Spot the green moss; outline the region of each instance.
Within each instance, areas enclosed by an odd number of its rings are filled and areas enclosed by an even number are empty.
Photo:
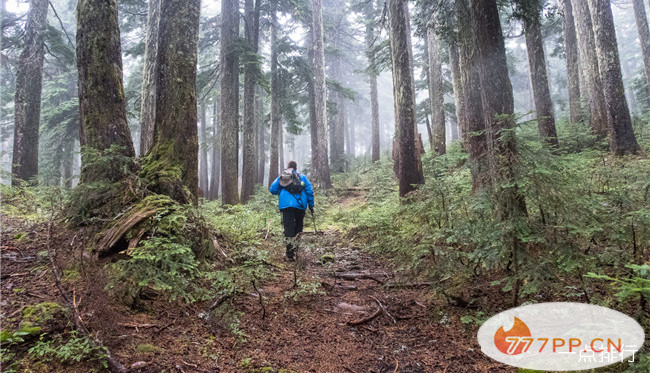
[[[66,317],[67,312],[65,308],[58,303],[50,302],[45,302],[26,307],[22,312],[23,320],[21,324],[28,322],[37,325],[43,325],[48,322],[48,321]]]
[[[163,352],[163,349],[157,346],[156,346],[152,344],[146,343],[144,344],[140,344],[136,346],[136,351],[140,353],[146,354],[151,353],[159,353]]]
[[[19,242],[23,241],[27,236],[29,234],[25,232],[18,232],[20,233],[16,233],[13,237],[13,239]]]

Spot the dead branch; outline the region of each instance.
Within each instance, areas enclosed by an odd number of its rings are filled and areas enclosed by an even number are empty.
[[[376,302],[380,309],[383,314],[387,317],[392,320],[393,324],[397,323],[396,322],[395,318],[387,311],[387,307],[382,304],[376,297],[372,296],[369,296]]]
[[[115,224],[105,232],[101,240],[99,240],[96,251],[98,255],[110,251],[117,242],[133,227],[152,216],[157,212],[156,208],[152,206],[147,206],[129,211],[116,220]]]
[[[256,286],[255,281],[255,279],[252,279],[251,281],[253,288],[258,295],[259,299],[259,302],[262,308],[263,313],[262,315],[262,319],[265,319],[266,315],[266,310],[263,299],[262,295],[259,290]]]
[[[369,316],[363,318],[358,320],[352,321],[348,321],[347,324],[351,326],[356,326],[364,324],[372,321],[378,317],[383,313],[381,308],[378,308],[374,313]]]
[[[208,310],[211,311],[215,309],[232,296],[234,294],[231,292],[229,293],[227,293],[223,294],[215,300],[215,302],[210,306]]]
[[[332,277],[339,278],[350,281],[354,281],[358,279],[368,279],[376,282],[380,284],[380,285],[384,285],[385,283],[384,281],[380,280],[374,276],[370,274],[354,272],[344,272],[340,273],[334,273]]]
[[[151,324],[139,324],[121,323],[117,323],[117,325],[129,328],[133,328],[137,329],[142,328],[144,329],[149,328],[156,327],[159,325]]]

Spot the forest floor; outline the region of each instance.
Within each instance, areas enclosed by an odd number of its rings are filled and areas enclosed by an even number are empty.
[[[446,303],[425,284],[412,282],[387,262],[363,251],[361,244],[335,230],[327,230],[319,234],[307,233],[303,236],[297,262],[288,263],[283,260],[283,248],[269,240],[265,244],[272,247],[271,276],[251,287],[254,291],[239,294],[226,301],[214,312],[207,312],[212,302],[184,303],[153,299],[136,311],[112,304],[107,298],[104,289],[105,275],[99,265],[64,271],[63,283],[74,295],[82,319],[118,360],[133,372],[468,372],[505,372],[514,370],[490,359],[482,353],[475,337],[478,326],[473,323],[463,323],[460,318],[468,313],[466,309]],[[46,253],[46,228],[43,224],[30,226],[21,221],[5,218],[2,233],[2,326],[4,330],[17,328],[23,310],[31,305],[44,302],[61,302]],[[18,352],[13,359],[23,359],[22,366],[37,372],[85,372],[98,367],[97,363],[85,362],[64,365],[57,362],[32,364]],[[51,239],[53,249],[78,245],[83,238],[83,232],[56,230]],[[68,326],[51,326],[51,333],[62,333],[72,328]],[[324,254],[332,255],[333,260],[323,263]],[[27,234],[17,239],[15,233],[26,230]],[[61,256],[59,265],[70,260]]]

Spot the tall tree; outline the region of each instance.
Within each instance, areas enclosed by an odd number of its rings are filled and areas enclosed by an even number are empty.
[[[177,1],[173,0],[162,0],[160,17],[157,54],[156,108],[154,131],[154,142],[146,158],[142,173],[156,192],[168,195],[181,203],[196,202],[198,195],[198,163],[197,108],[196,84],[199,23],[200,11],[200,0]],[[170,179],[170,169],[176,174]]]
[[[224,205],[235,205],[239,203],[239,192],[238,187],[239,177],[239,55],[236,44],[239,36],[239,2],[235,0],[223,0],[221,4],[222,24],[222,35],[220,59],[221,63],[221,145],[222,149],[221,162],[221,170],[229,170],[221,176],[222,201]]]
[[[346,98],[339,88],[343,86],[344,74],[342,65],[344,52],[343,43],[345,39],[346,24],[345,23],[347,14],[344,1],[336,0],[338,1],[330,1],[328,12],[331,16],[329,31],[327,36],[329,41],[329,51],[328,55],[329,65],[329,78],[335,81],[340,86],[331,88],[329,97],[331,102],[335,105],[336,110],[330,118],[329,125],[330,165],[334,172],[343,172],[345,168],[345,160],[346,130],[345,126],[346,118]]]
[[[503,221],[519,222],[526,214],[525,200],[519,191],[515,180],[514,165],[517,152],[515,140],[513,134],[506,132],[514,130],[515,123],[514,114],[514,100],[511,82],[509,77],[505,47],[497,4],[497,0],[470,0],[470,11],[473,24],[473,30],[478,48],[480,67],[479,71],[484,113],[484,119],[489,132],[488,138],[493,142],[492,172],[498,206],[498,218]],[[512,259],[514,270],[514,275],[519,276],[519,251],[521,244],[513,228],[504,238],[505,244],[512,244]],[[518,302],[520,279],[517,276],[513,289],[513,303],[516,307]]]
[[[213,126],[212,149],[212,162],[209,191],[209,200],[216,200],[219,195],[219,191],[221,176],[221,148],[220,144],[221,140],[220,129],[220,122],[219,118],[220,112],[219,107],[220,97],[216,96],[213,105]]]
[[[528,58],[531,82],[535,106],[539,132],[542,139],[548,144],[557,148],[558,142],[554,115],[553,104],[551,98],[547,73],[543,39],[541,29],[541,14],[544,2],[540,0],[523,0],[520,9],[523,22]]]
[[[635,17],[643,59],[645,69],[646,81],[646,86],[648,102],[647,105],[650,109],[650,32],[647,19],[645,6],[643,0],[633,0],[633,5]]]
[[[582,121],[582,115],[581,94],[585,94],[580,89],[580,72],[578,44],[572,5],[570,0],[560,0],[563,13],[563,26],[565,46],[567,70],[567,80],[569,101],[570,123],[578,123]]]
[[[397,132],[396,150],[399,185],[399,195],[404,196],[415,189],[414,185],[422,183],[423,178],[418,160],[418,150],[416,146],[416,119],[414,82],[412,70],[412,52],[410,40],[410,22],[408,12],[408,2],[404,0],[388,0],[388,9],[392,68],[393,70],[393,86]]]
[[[462,89],[465,112],[460,116],[464,122],[463,131],[466,141],[470,159],[470,168],[473,184],[473,191],[477,191],[485,188],[490,185],[490,165],[486,125],[483,115],[484,107],[480,77],[480,63],[476,37],[473,31],[471,15],[469,11],[469,0],[457,0],[456,7],[458,22],[458,38]]]
[[[277,10],[272,5],[271,14],[271,124],[270,147],[269,177],[268,182],[270,186],[279,175],[279,145],[281,125],[280,102],[280,82],[278,68],[278,33]]]
[[[122,79],[122,59],[116,0],[80,0],[77,4],[77,58],[80,123],[80,143],[82,147],[102,152],[114,145],[121,147],[121,154],[132,158],[135,154],[126,117],[125,98]],[[117,181],[124,174],[118,170],[89,168],[87,152],[82,157],[82,166],[80,178],[81,183],[105,180]],[[105,165],[108,169],[114,165]]]
[[[257,148],[258,154],[257,159],[258,163],[257,174],[257,180],[256,178],[258,184],[263,184],[264,182],[265,155],[265,142],[266,128],[264,122],[264,107],[262,99],[261,89],[260,89],[259,84],[256,88],[257,92],[256,97],[257,129],[257,138],[258,144]]]
[[[256,182],[257,157],[256,146],[256,118],[259,113],[256,113],[256,103],[255,98],[259,65],[257,56],[259,33],[260,0],[245,0],[245,35],[250,51],[246,55],[251,57],[246,58],[244,74],[244,114],[243,137],[243,159],[242,180],[241,199],[243,203],[247,202],[254,192],[254,186]]]
[[[606,107],[599,67],[599,62],[597,56],[591,17],[587,1],[583,0],[571,0],[571,4],[574,12],[577,38],[579,49],[579,59],[588,97],[589,105],[589,118],[592,131],[603,138],[607,132],[607,120]]]
[[[625,95],[613,17],[609,0],[589,0],[588,2],[593,22],[596,49],[606,104],[609,135],[610,150],[619,155],[639,152],[639,147],[634,134],[630,114]]]
[[[208,197],[208,188],[209,184],[208,175],[208,167],[207,144],[208,144],[207,137],[207,129],[206,131],[207,121],[207,107],[205,101],[200,103],[200,132],[199,161],[199,188],[201,189],[203,196]]]
[[[374,0],[368,1],[364,9],[365,23],[365,34],[366,50],[369,66],[367,70],[370,88],[371,114],[372,125],[371,128],[371,156],[372,162],[377,162],[380,158],[380,134],[379,111],[378,97],[376,60],[374,51],[375,35],[374,19],[375,7]]]
[[[312,27],[311,27],[314,56],[313,60],[314,82],[313,80],[314,99],[314,120],[312,123],[312,160],[313,178],[316,184],[325,189],[331,188],[330,171],[328,161],[327,127],[326,104],[326,90],[325,81],[324,58],[323,26],[322,15],[322,0],[312,0]]]
[[[461,75],[459,50],[457,38],[455,35],[450,38],[449,49],[449,60],[451,73],[453,92],[455,104],[456,122],[457,132],[460,132],[461,138],[464,143],[465,139],[466,126],[464,116],[466,111],[464,97]]]
[[[13,178],[12,183],[17,186],[20,180],[34,180],[38,174],[38,156],[40,112],[44,55],[44,36],[47,26],[47,12],[49,4],[48,0],[31,0],[24,36],[24,48],[19,58],[17,69],[15,99],[15,116],[12,167]]]
[[[142,81],[142,86],[140,116],[141,129],[140,152],[141,157],[145,156],[153,144],[154,138],[155,115],[156,111],[155,105],[156,97],[156,64],[160,15],[160,4],[161,0],[149,0],[145,43],[144,67]]]
[[[442,68],[441,49],[439,37],[436,33],[433,22],[429,22],[427,29],[428,75],[429,79],[428,85],[430,102],[431,118],[432,149],[439,154],[446,154],[445,112]]]

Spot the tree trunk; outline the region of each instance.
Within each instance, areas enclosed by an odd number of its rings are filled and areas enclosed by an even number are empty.
[[[314,119],[312,132],[312,136],[317,135],[312,140],[312,161],[313,181],[319,186],[324,189],[330,189],[332,185],[330,177],[330,171],[328,161],[327,130],[326,99],[326,90],[325,79],[322,10],[322,0],[312,0],[312,36],[314,56],[313,62],[314,86]]]
[[[160,4],[161,0],[149,0],[145,45],[144,66],[142,82],[141,104],[140,115],[141,129],[140,156],[144,157],[152,146],[154,141],[154,128],[156,120],[155,116],[156,110],[155,104],[156,98],[156,63],[158,43],[158,37],[160,17]]]
[[[255,76],[260,66],[255,61],[246,61],[244,83],[244,114],[243,137],[243,164],[241,198],[242,202],[246,204],[254,192],[254,188],[256,180],[257,155],[256,148],[256,116],[260,114],[256,112],[255,108],[256,78]],[[245,33],[246,39],[252,51],[257,52],[258,48],[260,0],[245,0]]]
[[[610,150],[619,155],[637,153],[640,149],[635,137],[630,114],[625,95],[613,17],[609,0],[588,0],[592,17],[596,48],[605,97],[609,127],[609,136]]]
[[[441,155],[446,153],[445,113],[441,55],[440,42],[432,24],[427,29],[428,70],[429,72],[429,91],[431,115],[432,149]]]
[[[277,34],[279,25],[278,26],[277,15],[275,8],[271,9],[271,126],[270,149],[269,176],[268,183],[269,187],[279,175],[279,144],[281,125],[280,102],[280,80],[278,74],[278,38]]]
[[[486,127],[483,114],[483,98],[481,93],[480,64],[476,37],[473,32],[468,0],[457,0],[457,7],[459,34],[459,52],[462,88],[465,113],[461,115],[464,125],[463,133],[465,137],[469,154],[473,186],[473,192],[486,188],[491,184],[490,175],[490,168],[489,151]]]
[[[344,126],[346,118],[346,114],[345,99],[341,93],[331,89],[331,99],[336,105],[336,111],[333,120],[330,124],[330,163],[333,172],[339,173],[344,172],[345,154],[345,133],[346,129]],[[330,65],[331,78],[341,84],[343,80],[343,75],[341,69],[341,56],[336,52]],[[341,40],[340,23],[331,38],[333,39],[332,46],[335,49],[340,49]],[[348,149],[350,144],[348,143]]]
[[[561,6],[563,10],[563,27],[565,44],[567,71],[567,80],[569,101],[570,123],[578,123],[582,121],[581,93],[580,86],[580,69],[578,45],[573,10],[571,0],[561,0]]]
[[[493,141],[493,154],[492,170],[498,206],[497,218],[502,221],[510,221],[512,226],[517,226],[526,215],[525,198],[520,194],[515,178],[514,167],[517,152],[514,131],[515,124],[514,111],[514,100],[512,88],[508,73],[506,53],[497,4],[497,0],[470,0],[470,10],[473,23],[473,28],[477,43],[480,66],[480,78],[482,89],[484,116],[488,130],[488,139]],[[518,305],[520,281],[519,274],[519,250],[521,243],[515,227],[505,234],[504,241],[505,245],[512,244],[512,259],[514,271],[515,283],[513,287],[513,306]]]
[[[39,136],[40,112],[44,55],[44,36],[47,26],[47,20],[48,0],[31,0],[24,36],[24,49],[20,55],[17,67],[16,84],[14,107],[15,113],[14,117],[15,121],[12,166],[12,185],[18,185],[21,180],[35,182],[38,175],[38,158]]]
[[[102,153],[114,145],[121,147],[120,152],[124,157],[134,157],[135,154],[126,117],[126,109],[122,78],[122,60],[116,0],[80,0],[77,4],[77,57],[80,118],[80,146]],[[99,181],[119,181],[124,175],[123,171],[116,169],[118,165],[106,164],[96,167],[89,167],[88,156],[83,155],[80,183]]]
[[[524,27],[531,81],[539,132],[542,140],[552,147],[558,147],[558,141],[554,115],[553,105],[551,98],[546,68],[546,61],[540,22],[540,13],[535,6],[534,15],[532,11],[529,17],[524,19]]]
[[[372,153],[371,158],[372,162],[376,162],[380,160],[380,134],[379,111],[378,97],[377,78],[377,73],[374,67],[375,61],[375,57],[373,51],[375,39],[374,24],[374,19],[373,15],[375,11],[374,6],[374,1],[369,1],[365,8],[365,14],[366,30],[365,39],[369,63],[368,71],[370,88],[371,114],[372,125],[371,128],[371,143]]]
[[[156,105],[156,122],[154,126],[154,142],[147,155],[142,173],[149,181],[151,189],[158,193],[167,195],[181,203],[196,202],[198,195],[198,156],[196,83],[197,65],[197,51],[200,10],[200,0],[188,0],[181,2],[170,0],[162,0],[160,17],[157,54]]]
[[[199,187],[201,191],[201,195],[207,198],[208,192],[208,188],[209,182],[208,178],[207,145],[208,144],[206,132],[206,120],[207,110],[205,102],[200,103],[200,139],[199,154],[200,158],[199,163]]]
[[[345,111],[345,115],[343,119],[343,125],[349,136],[347,140],[349,144],[349,154],[353,159],[356,155],[356,146],[355,129],[354,122],[350,122],[349,118],[347,114],[347,106],[344,106]]]
[[[284,127],[281,125],[279,129],[279,138],[278,142],[279,146],[279,158],[278,163],[279,161],[279,166],[278,173],[280,173],[286,166],[285,162],[284,145],[285,145],[284,138]]]
[[[221,148],[220,143],[221,139],[220,128],[220,110],[219,105],[220,101],[220,97],[216,97],[213,106],[213,127],[212,150],[212,157],[211,178],[209,190],[209,200],[216,200],[219,195],[219,188],[221,184]]]
[[[239,3],[235,0],[223,0],[221,4],[222,24],[222,36],[220,57],[221,61],[221,144],[222,148],[221,161],[221,169],[227,172],[222,175],[222,201],[224,205],[235,205],[239,203],[239,193],[238,189],[239,179],[239,57],[236,44],[239,36]]]
[[[455,103],[456,123],[457,128],[456,133],[456,139],[452,135],[452,140],[458,139],[458,131],[465,142],[466,125],[466,121],[464,118],[466,110],[466,104],[464,99],[464,95],[462,81],[462,76],[460,66],[460,60],[458,44],[456,40],[452,39],[449,46],[449,58],[451,71],[453,91]]]
[[[64,142],[63,151],[62,170],[63,168],[62,177],[62,184],[65,189],[72,189],[73,176],[74,170],[74,158],[75,154],[74,149],[74,139],[70,137],[69,141]]]
[[[643,0],[633,0],[634,11],[639,38],[645,70],[646,80],[647,100],[648,98],[647,106],[650,110],[650,32],[647,19],[645,7]]]
[[[583,0],[571,0],[574,12],[579,50],[579,59],[586,87],[588,91],[590,119],[591,128],[599,137],[605,137],[607,133],[607,120],[606,107],[599,67],[599,62],[597,56],[591,17],[587,1]]]
[[[404,0],[388,0],[388,7],[392,69],[393,69],[393,88],[395,104],[397,135],[397,148],[396,152],[398,164],[399,194],[401,198],[415,189],[414,185],[422,183],[423,178],[418,160],[416,144],[416,120],[414,84],[412,72],[412,52],[410,42],[408,7],[408,2]]]
[[[264,123],[264,107],[262,99],[262,92],[259,86],[256,87],[257,92],[256,97],[257,126],[258,140],[258,154],[257,158],[258,162],[257,177],[257,184],[263,184],[264,182],[265,160],[265,141],[266,129]]]

